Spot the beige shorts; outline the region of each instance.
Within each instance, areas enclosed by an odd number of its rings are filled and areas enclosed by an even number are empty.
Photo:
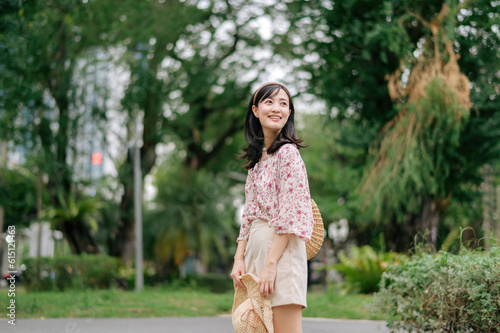
[[[307,260],[305,246],[305,242],[295,235],[291,235],[288,244],[277,264],[277,274],[275,284],[275,292],[271,297],[272,307],[291,304],[297,304],[305,308],[307,307],[306,297],[307,289]],[[248,272],[260,277],[266,262],[267,255],[271,246],[275,230],[266,220],[260,218],[253,221],[251,225],[250,232],[244,255],[244,260],[247,274]]]

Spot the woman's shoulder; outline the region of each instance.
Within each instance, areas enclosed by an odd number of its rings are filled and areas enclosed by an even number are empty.
[[[299,149],[295,143],[287,143],[282,146],[281,146],[277,152],[278,157],[277,155],[278,160],[282,161],[283,162],[297,162],[302,161],[302,158]]]
[[[299,150],[296,144],[294,143],[285,143],[278,149],[277,153],[280,155],[285,156],[290,155],[294,156],[298,155],[300,156]]]

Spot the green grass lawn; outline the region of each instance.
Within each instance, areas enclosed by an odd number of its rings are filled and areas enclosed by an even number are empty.
[[[21,289],[16,291],[16,318],[44,318],[79,317],[83,318],[138,317],[193,316],[213,316],[231,313],[233,293],[215,294],[207,291],[185,288],[159,287],[157,288],[146,288],[141,294],[133,291],[107,290],[72,291],[58,292],[26,292]],[[339,295],[332,292],[309,292],[308,297],[308,307],[302,314],[306,317],[316,317],[358,319],[385,319],[382,317],[373,315],[366,306],[372,302],[372,296],[366,295]],[[9,301],[6,290],[0,290],[0,306],[6,306]]]
[[[372,309],[373,299],[372,295],[353,294],[341,295],[337,293],[325,291],[327,292],[309,292],[307,298],[308,308],[303,311],[303,317],[313,317],[351,319],[385,320],[389,317],[382,314],[375,314]]]

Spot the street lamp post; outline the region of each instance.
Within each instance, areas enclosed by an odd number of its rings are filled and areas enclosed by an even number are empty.
[[[139,117],[137,117],[134,126],[134,138],[129,146],[131,150],[133,161],[134,183],[134,216],[135,224],[134,222],[135,252],[135,291],[138,292],[142,291],[144,286],[143,269],[143,253],[142,230],[142,179],[140,149],[142,145],[142,140],[140,140],[139,129]]]
[[[142,192],[142,181],[140,163],[140,148],[136,144],[133,149],[134,149],[134,202],[135,224],[135,263],[136,269],[135,288],[136,292],[140,292],[143,288],[143,255],[142,232]]]

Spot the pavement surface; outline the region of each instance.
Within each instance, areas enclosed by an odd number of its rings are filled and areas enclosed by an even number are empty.
[[[137,333],[234,333],[230,316],[221,316],[219,317],[176,317],[154,318],[95,318],[41,319],[16,319],[16,326],[8,324],[6,319],[0,319],[0,332],[11,333]],[[365,333],[390,332],[383,321],[349,320],[310,318],[303,318],[303,333],[321,333],[325,332],[342,333]]]

